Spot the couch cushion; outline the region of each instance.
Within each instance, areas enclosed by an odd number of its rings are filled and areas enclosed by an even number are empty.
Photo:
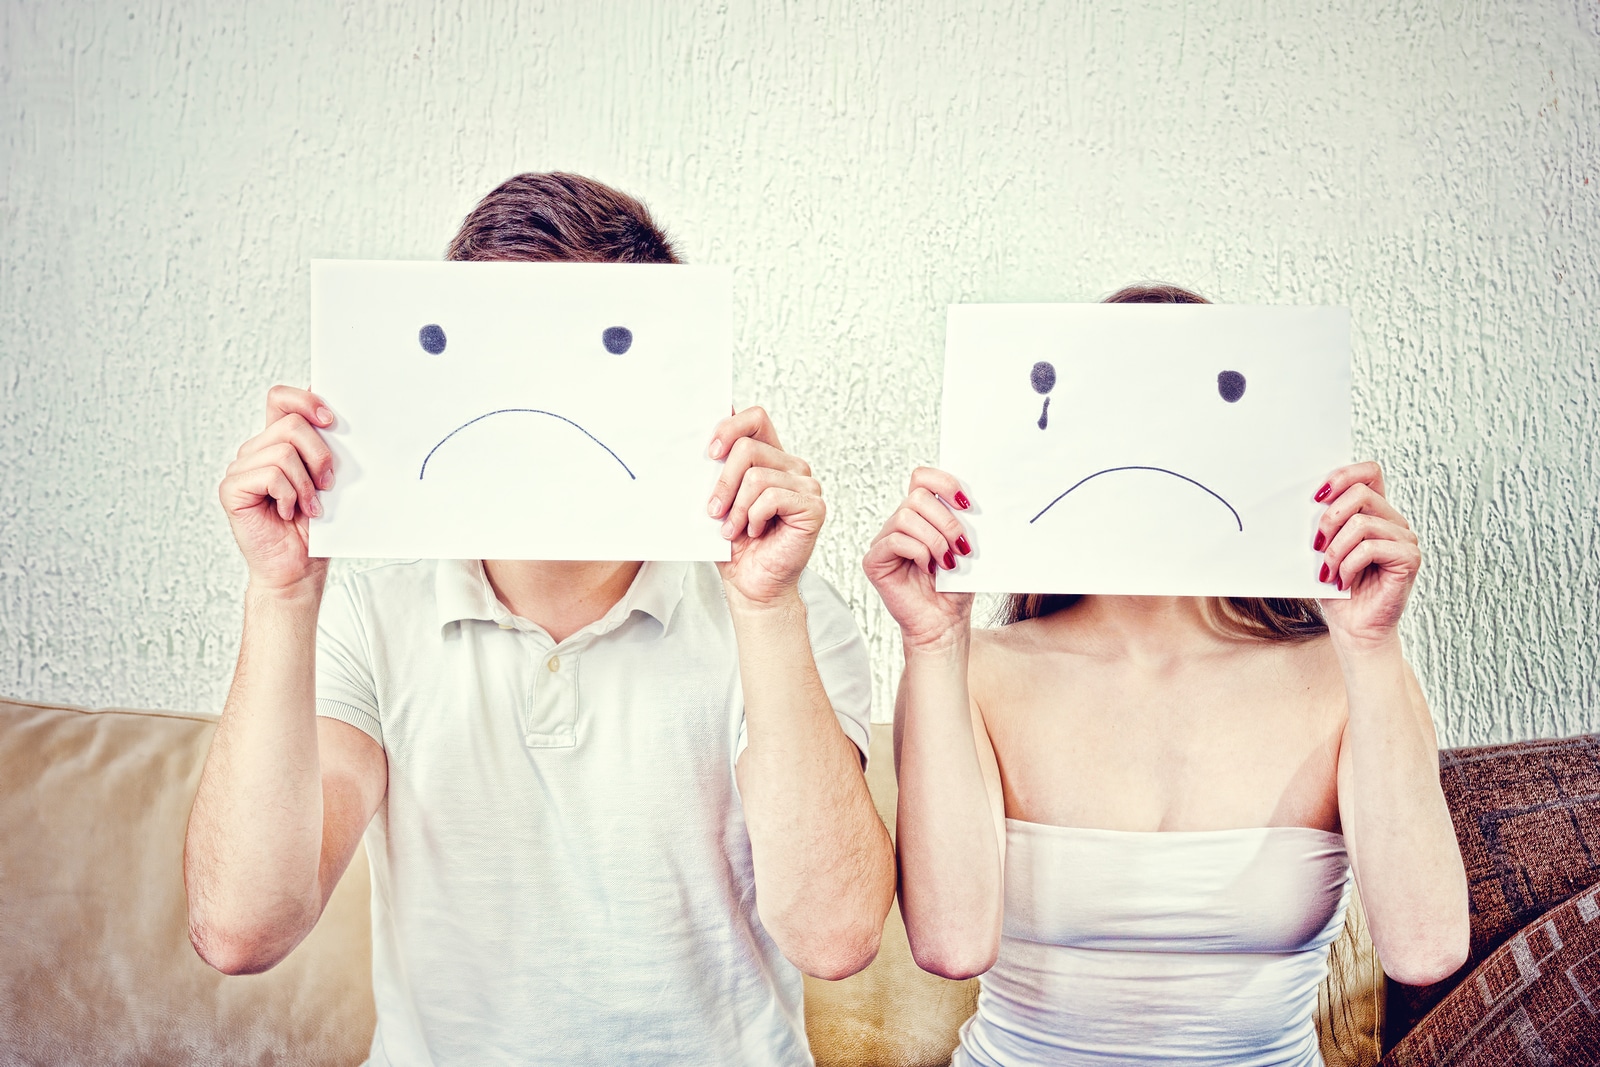
[[[1462,969],[1444,981],[1424,988],[1390,984],[1385,1023],[1386,1047],[1400,1039],[1458,983],[1517,931],[1600,880],[1600,734],[1451,750],[1440,753],[1441,782],[1453,819],[1468,878],[1472,928],[1470,957]]]
[[[263,975],[227,978],[202,963],[189,944],[181,863],[186,820],[216,720],[200,715],[77,708],[0,700],[0,1042],[6,1061],[34,1064],[358,1064],[364,1059],[375,1022],[371,990],[366,857],[360,850],[314,932],[282,965]]]
[[[1384,1058],[1384,1067],[1509,1067],[1513,1065],[1583,1067],[1600,1064],[1600,905],[1600,886],[1595,886],[1535,919],[1500,945]]]

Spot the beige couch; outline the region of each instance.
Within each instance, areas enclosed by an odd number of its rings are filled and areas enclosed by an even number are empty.
[[[370,990],[367,862],[360,851],[313,933],[282,965],[263,975],[226,978],[201,963],[187,941],[181,862],[184,827],[215,719],[191,713],[86,709],[0,699],[0,1064],[234,1065],[261,1064],[355,1065],[363,1061],[375,1020]],[[807,981],[807,1025],[818,1064],[895,1067],[947,1063],[958,1025],[972,1012],[977,983],[953,983],[923,973],[912,963],[898,912],[891,911],[878,961],[842,983]],[[1336,952],[1343,966],[1343,997],[1322,996],[1323,1050],[1332,1065],[1376,1063],[1382,980],[1355,909],[1355,920]],[[871,784],[880,811],[892,827],[895,792],[886,726],[875,729]],[[1327,1021],[1336,1016],[1340,1049],[1330,1042]]]

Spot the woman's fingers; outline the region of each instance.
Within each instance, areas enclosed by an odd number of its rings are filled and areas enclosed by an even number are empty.
[[[1364,539],[1340,559],[1332,577],[1337,589],[1349,589],[1365,570],[1375,565],[1408,578],[1414,576],[1420,568],[1421,556],[1419,545],[1401,540],[1377,539]]]
[[[1319,503],[1329,503],[1355,484],[1364,484],[1380,497],[1385,495],[1384,482],[1381,469],[1376,462],[1366,461],[1341,467],[1330,473],[1313,495],[1313,499]]]
[[[322,398],[307,390],[280,384],[270,388],[267,397],[265,425],[269,427],[288,413],[299,414],[309,423],[325,429],[334,423],[334,416]]]
[[[289,413],[278,419],[260,434],[246,442],[239,450],[238,457],[241,461],[276,444],[288,443],[296,449],[304,466],[312,476],[318,488],[325,489],[331,488],[334,478],[332,452],[318,431],[299,413]]]
[[[957,510],[966,510],[973,505],[962,489],[960,481],[946,472],[933,467],[918,467],[913,472],[910,482],[910,491],[914,493],[917,489],[924,489],[939,497],[951,507]]]
[[[871,546],[863,562],[863,566],[870,578],[889,571],[903,562],[908,562],[914,567],[927,570],[931,575],[936,569],[936,561],[928,545],[916,538],[897,529],[890,529],[878,536]]]
[[[1319,581],[1332,582],[1339,588],[1345,588],[1365,563],[1352,569],[1352,560],[1365,557],[1361,546],[1392,545],[1407,550],[1397,555],[1383,557],[1392,562],[1413,556],[1420,564],[1420,551],[1415,533],[1405,526],[1375,515],[1359,514],[1346,521],[1332,542],[1327,546],[1323,568],[1319,575]]]
[[[953,569],[955,564],[954,555],[968,555],[972,549],[965,533],[965,527],[944,502],[927,488],[913,488],[902,508],[911,510],[938,533],[940,542],[939,553],[946,569]]]
[[[812,470],[804,460],[782,451],[779,447],[748,437],[742,437],[735,441],[712,492],[707,508],[709,514],[716,519],[727,515],[732,522],[730,509],[741,493],[743,484],[752,470],[769,469],[790,472],[809,478]]]
[[[1404,518],[1390,502],[1365,483],[1357,482],[1332,499],[1319,520],[1313,543],[1313,550],[1321,551],[1325,545],[1334,541],[1342,528],[1355,516],[1364,514],[1382,519],[1402,527],[1409,528]]]

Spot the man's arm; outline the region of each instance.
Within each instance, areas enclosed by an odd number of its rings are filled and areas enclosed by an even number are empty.
[[[875,958],[894,889],[893,849],[886,829],[874,806],[863,774],[862,753],[842,730],[817,668],[798,583],[825,514],[819,487],[805,463],[783,452],[765,412],[754,407],[721,423],[711,455],[729,457],[710,508],[733,543],[731,562],[721,566],[738,647],[745,704],[746,747],[735,768],[752,847],[758,912],[764,927],[792,963],[814,977],[836,980],[858,972]]]
[[[380,745],[357,728],[315,716],[316,633],[327,562],[308,558],[307,517],[320,512],[315,490],[332,484],[331,455],[313,426],[328,426],[333,418],[313,394],[279,386],[269,394],[267,430],[243,446],[218,492],[250,571],[241,648],[233,683],[206,761],[188,827],[184,862],[191,940],[204,960],[228,974],[260,972],[279,962],[313,927],[386,790],[388,768]]]

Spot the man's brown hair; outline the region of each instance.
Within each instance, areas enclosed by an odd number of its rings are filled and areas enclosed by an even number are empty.
[[[447,259],[458,261],[504,260],[642,263],[678,263],[680,259],[641,201],[597,181],[567,172],[516,174],[489,193],[469,212],[447,250]]]

